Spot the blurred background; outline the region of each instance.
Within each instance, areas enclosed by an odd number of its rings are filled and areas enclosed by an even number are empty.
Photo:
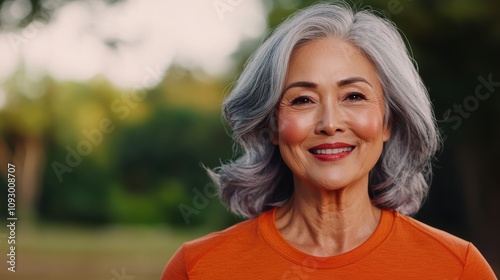
[[[269,31],[297,9],[310,5],[315,1],[213,0],[196,1],[166,0],[79,0],[0,0],[0,215],[4,225],[0,227],[0,279],[133,279],[140,280],[159,279],[163,267],[181,243],[241,221],[226,211],[217,199],[202,166],[214,167],[232,158],[232,143],[221,117],[220,105],[250,54],[257,48]],[[430,196],[416,218],[474,243],[500,276],[500,69],[500,1],[488,0],[374,0],[353,2],[355,7],[370,6],[394,21],[405,36],[430,94],[445,145],[436,158]],[[9,163],[14,164],[16,171],[16,273],[8,272],[7,181]]]

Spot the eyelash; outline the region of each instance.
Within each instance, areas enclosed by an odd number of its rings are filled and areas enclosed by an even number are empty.
[[[349,100],[353,101],[366,100],[366,99],[365,95],[361,94],[362,93],[354,92],[356,93],[351,93],[346,96],[346,99]]]
[[[305,96],[302,96],[298,97],[292,100],[291,104],[293,105],[302,104],[311,103],[312,101],[309,97]]]

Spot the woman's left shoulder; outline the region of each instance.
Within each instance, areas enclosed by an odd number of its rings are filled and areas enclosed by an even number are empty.
[[[442,264],[445,268],[449,269],[453,263],[458,264],[461,268],[462,279],[497,279],[492,269],[486,260],[475,246],[470,242],[439,229],[433,227],[415,219],[393,211],[395,219],[392,231],[392,236],[398,245],[406,247],[404,251],[427,257],[431,256],[432,263]]]
[[[469,249],[470,242],[440,229],[433,227],[411,217],[395,212],[395,229],[398,233],[399,236],[404,236],[408,242],[414,241],[420,244],[425,244],[432,245],[435,247],[442,247],[454,254],[461,259],[464,259]]]

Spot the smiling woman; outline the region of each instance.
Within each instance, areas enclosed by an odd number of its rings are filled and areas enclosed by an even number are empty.
[[[471,243],[421,223],[408,216],[417,212],[427,194],[431,159],[440,144],[427,92],[394,25],[366,10],[354,12],[342,2],[335,4],[318,4],[298,12],[279,26],[251,58],[233,90],[223,104],[224,113],[232,128],[233,138],[243,151],[241,156],[209,173],[219,187],[220,197],[232,211],[250,219],[227,229],[184,244],[166,266],[162,279],[333,279],[496,279],[492,270],[480,253]]]

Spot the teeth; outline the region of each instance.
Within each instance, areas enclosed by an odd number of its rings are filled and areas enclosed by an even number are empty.
[[[315,154],[336,154],[344,152],[352,151],[355,148],[353,147],[345,147],[347,148],[329,149],[316,149],[311,151]]]

